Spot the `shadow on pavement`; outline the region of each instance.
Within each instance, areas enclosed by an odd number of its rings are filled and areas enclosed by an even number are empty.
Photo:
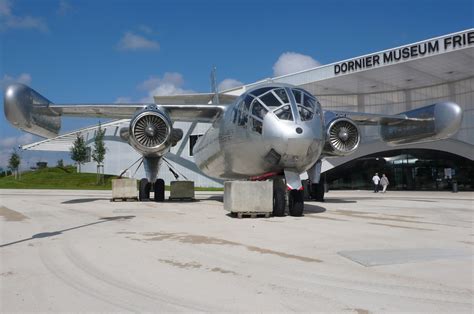
[[[74,199],[62,202],[61,204],[75,204],[91,202],[102,200],[110,200],[110,198],[82,198],[80,199]]]
[[[119,220],[125,220],[134,218],[136,216],[115,216],[111,217],[103,217],[99,219],[99,221],[65,229],[51,232],[45,232],[36,234],[29,238],[24,239],[4,244],[0,245],[0,248],[20,243],[36,239],[51,237],[59,235],[65,232],[93,225],[112,221]]]

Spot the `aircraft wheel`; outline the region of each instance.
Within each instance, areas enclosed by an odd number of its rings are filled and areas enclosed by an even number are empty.
[[[165,183],[163,179],[158,179],[155,181],[154,188],[154,198],[155,202],[163,202],[165,199]]]
[[[142,201],[146,201],[150,199],[150,193],[151,185],[146,178],[142,178],[140,181],[139,188],[139,200]]]
[[[312,184],[311,187],[311,197],[312,199],[317,201],[324,202],[324,198],[325,190],[324,183],[320,183],[316,184]]]
[[[273,192],[273,216],[280,217],[284,216],[285,214],[285,209],[286,205],[285,198],[285,191],[281,189],[275,189]]]
[[[303,215],[304,205],[304,191],[300,190],[291,190],[289,193],[289,215],[298,217]]]

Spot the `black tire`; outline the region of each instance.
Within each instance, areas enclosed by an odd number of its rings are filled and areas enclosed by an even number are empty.
[[[273,192],[273,216],[280,217],[284,216],[285,214],[285,209],[286,205],[285,198],[285,191],[281,189],[275,189]]]
[[[146,178],[142,178],[140,181],[139,188],[139,200],[142,201],[148,201],[150,198],[150,193],[151,185]]]
[[[164,202],[165,198],[165,183],[163,179],[158,179],[155,181],[154,188],[154,198],[155,202]]]
[[[311,187],[311,195],[312,199],[320,202],[324,202],[324,198],[325,190],[324,183],[321,183],[317,184],[312,184]]]
[[[298,217],[303,215],[304,207],[304,192],[301,190],[291,190],[289,193],[289,214],[292,216]]]

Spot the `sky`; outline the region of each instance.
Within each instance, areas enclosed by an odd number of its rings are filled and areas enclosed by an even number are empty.
[[[209,76],[212,66],[216,67],[219,86],[223,89],[346,59],[474,27],[474,0],[408,0],[376,1],[336,0],[332,1],[288,0],[259,1],[239,0],[218,1],[176,0],[0,0],[0,81],[2,88],[15,81],[27,84],[55,103],[89,103],[150,102],[153,95],[166,95],[193,92],[210,92]],[[41,138],[14,129],[0,113],[0,167],[5,167],[14,148]],[[68,161],[68,154],[29,152],[22,152],[22,167],[26,168],[40,161],[47,161],[51,164],[62,158]],[[98,123],[91,119],[63,119],[62,133]]]

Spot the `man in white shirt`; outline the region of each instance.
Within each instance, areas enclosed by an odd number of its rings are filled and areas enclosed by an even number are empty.
[[[379,191],[379,187],[380,177],[379,178],[378,173],[374,173],[376,174],[372,177],[372,180],[374,184],[374,193],[377,193]]]

